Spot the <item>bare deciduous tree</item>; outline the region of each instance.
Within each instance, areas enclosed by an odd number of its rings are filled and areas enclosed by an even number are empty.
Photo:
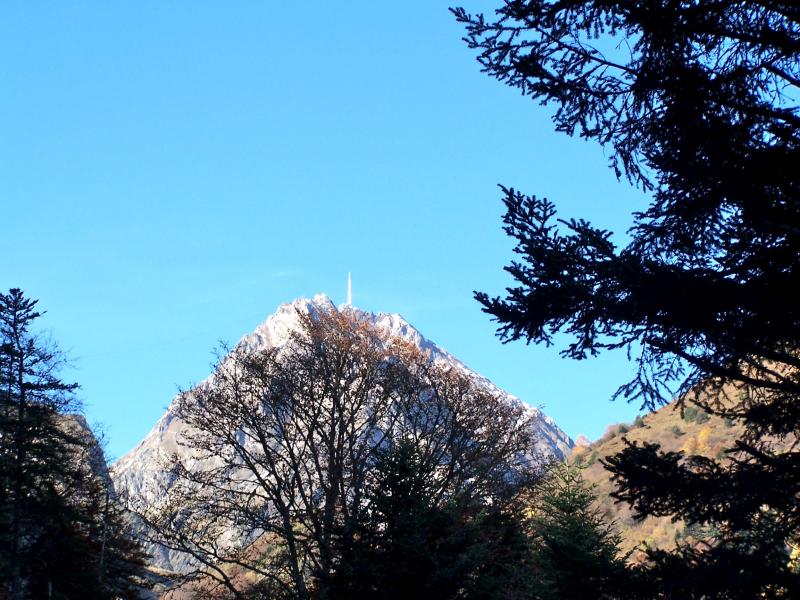
[[[332,310],[300,315],[300,327],[283,347],[255,351],[240,345],[221,358],[211,381],[180,396],[176,412],[189,426],[181,441],[197,460],[191,464],[174,463],[174,479],[165,505],[143,512],[156,540],[170,549],[189,553],[202,567],[207,582],[240,599],[260,588],[270,597],[310,598],[312,586],[323,597],[326,584],[337,569],[338,551],[370,508],[368,491],[375,485],[374,468],[378,450],[412,441],[429,473],[435,496],[443,503],[459,497],[499,503],[532,480],[536,464],[528,413],[521,405],[511,403],[499,393],[450,365],[439,364],[410,342],[390,336],[354,312]]]

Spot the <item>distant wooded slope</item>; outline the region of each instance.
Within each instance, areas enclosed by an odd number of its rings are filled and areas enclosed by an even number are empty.
[[[664,451],[678,451],[711,457],[724,457],[726,449],[731,448],[744,431],[737,423],[712,416],[687,402],[682,415],[677,403],[673,402],[656,411],[637,418],[634,423],[610,425],[602,438],[587,446],[575,446],[569,460],[584,467],[584,478],[595,485],[599,505],[608,520],[614,521],[623,537],[623,550],[628,551],[644,544],[662,548],[672,548],[677,539],[694,538],[694,530],[681,522],[673,523],[669,517],[649,517],[639,523],[634,520],[632,511],[626,503],[617,503],[610,495],[614,487],[609,475],[600,460],[623,450],[625,438],[630,442],[647,442],[658,443]]]

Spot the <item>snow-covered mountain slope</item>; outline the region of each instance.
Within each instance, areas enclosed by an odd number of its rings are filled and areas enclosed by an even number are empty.
[[[175,414],[173,403],[144,440],[114,465],[112,475],[117,490],[122,490],[136,502],[150,505],[157,504],[165,489],[169,488],[172,476],[166,466],[169,457],[177,453],[185,465],[195,464],[196,458],[188,456],[188,450],[177,443],[187,426]],[[292,331],[299,327],[298,314],[323,310],[338,310],[327,296],[319,295],[310,300],[302,298],[280,306],[277,311],[251,333],[242,338],[239,343],[253,350],[281,346],[286,343]],[[483,385],[504,394],[510,402],[518,402],[516,398],[501,391],[488,380],[471,370],[447,351],[428,340],[402,317],[396,314],[373,314],[348,306],[346,310],[355,312],[359,317],[371,321],[390,335],[402,338],[429,352],[435,361],[440,361],[463,372]],[[574,442],[537,408],[530,407],[539,451],[562,459],[568,455]],[[185,569],[185,559],[158,547],[150,547],[154,563],[161,568],[180,571]],[[200,385],[207,383],[212,376]]]

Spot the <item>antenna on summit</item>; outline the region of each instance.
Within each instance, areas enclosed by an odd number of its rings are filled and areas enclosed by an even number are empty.
[[[350,272],[348,272],[348,276],[347,297],[347,303],[345,303],[349,306],[352,306],[352,287],[351,276]]]

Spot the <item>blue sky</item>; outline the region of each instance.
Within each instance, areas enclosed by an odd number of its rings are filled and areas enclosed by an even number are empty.
[[[558,358],[558,349],[499,343],[493,325],[471,297],[474,289],[500,294],[509,281],[502,268],[512,256],[512,242],[502,233],[499,182],[555,201],[564,217],[582,217],[621,233],[630,225],[630,213],[645,206],[647,198],[613,177],[603,148],[553,132],[547,110],[483,75],[443,2],[276,3],[278,2],[137,1],[133,2],[4,2],[0,11],[0,206],[2,217],[0,288],[20,287],[49,311],[42,323],[73,360],[66,377],[79,381],[88,419],[106,428],[110,456],[117,459],[147,434],[178,388],[206,377],[217,340],[236,341],[286,301],[324,291],[336,301],[345,300],[347,271],[353,272],[354,304],[371,311],[400,312],[422,332],[505,389],[546,410],[568,434],[598,437],[610,422],[633,419],[639,407],[607,400],[633,369],[622,353],[579,363]],[[464,4],[474,11],[491,8],[490,2]]]

